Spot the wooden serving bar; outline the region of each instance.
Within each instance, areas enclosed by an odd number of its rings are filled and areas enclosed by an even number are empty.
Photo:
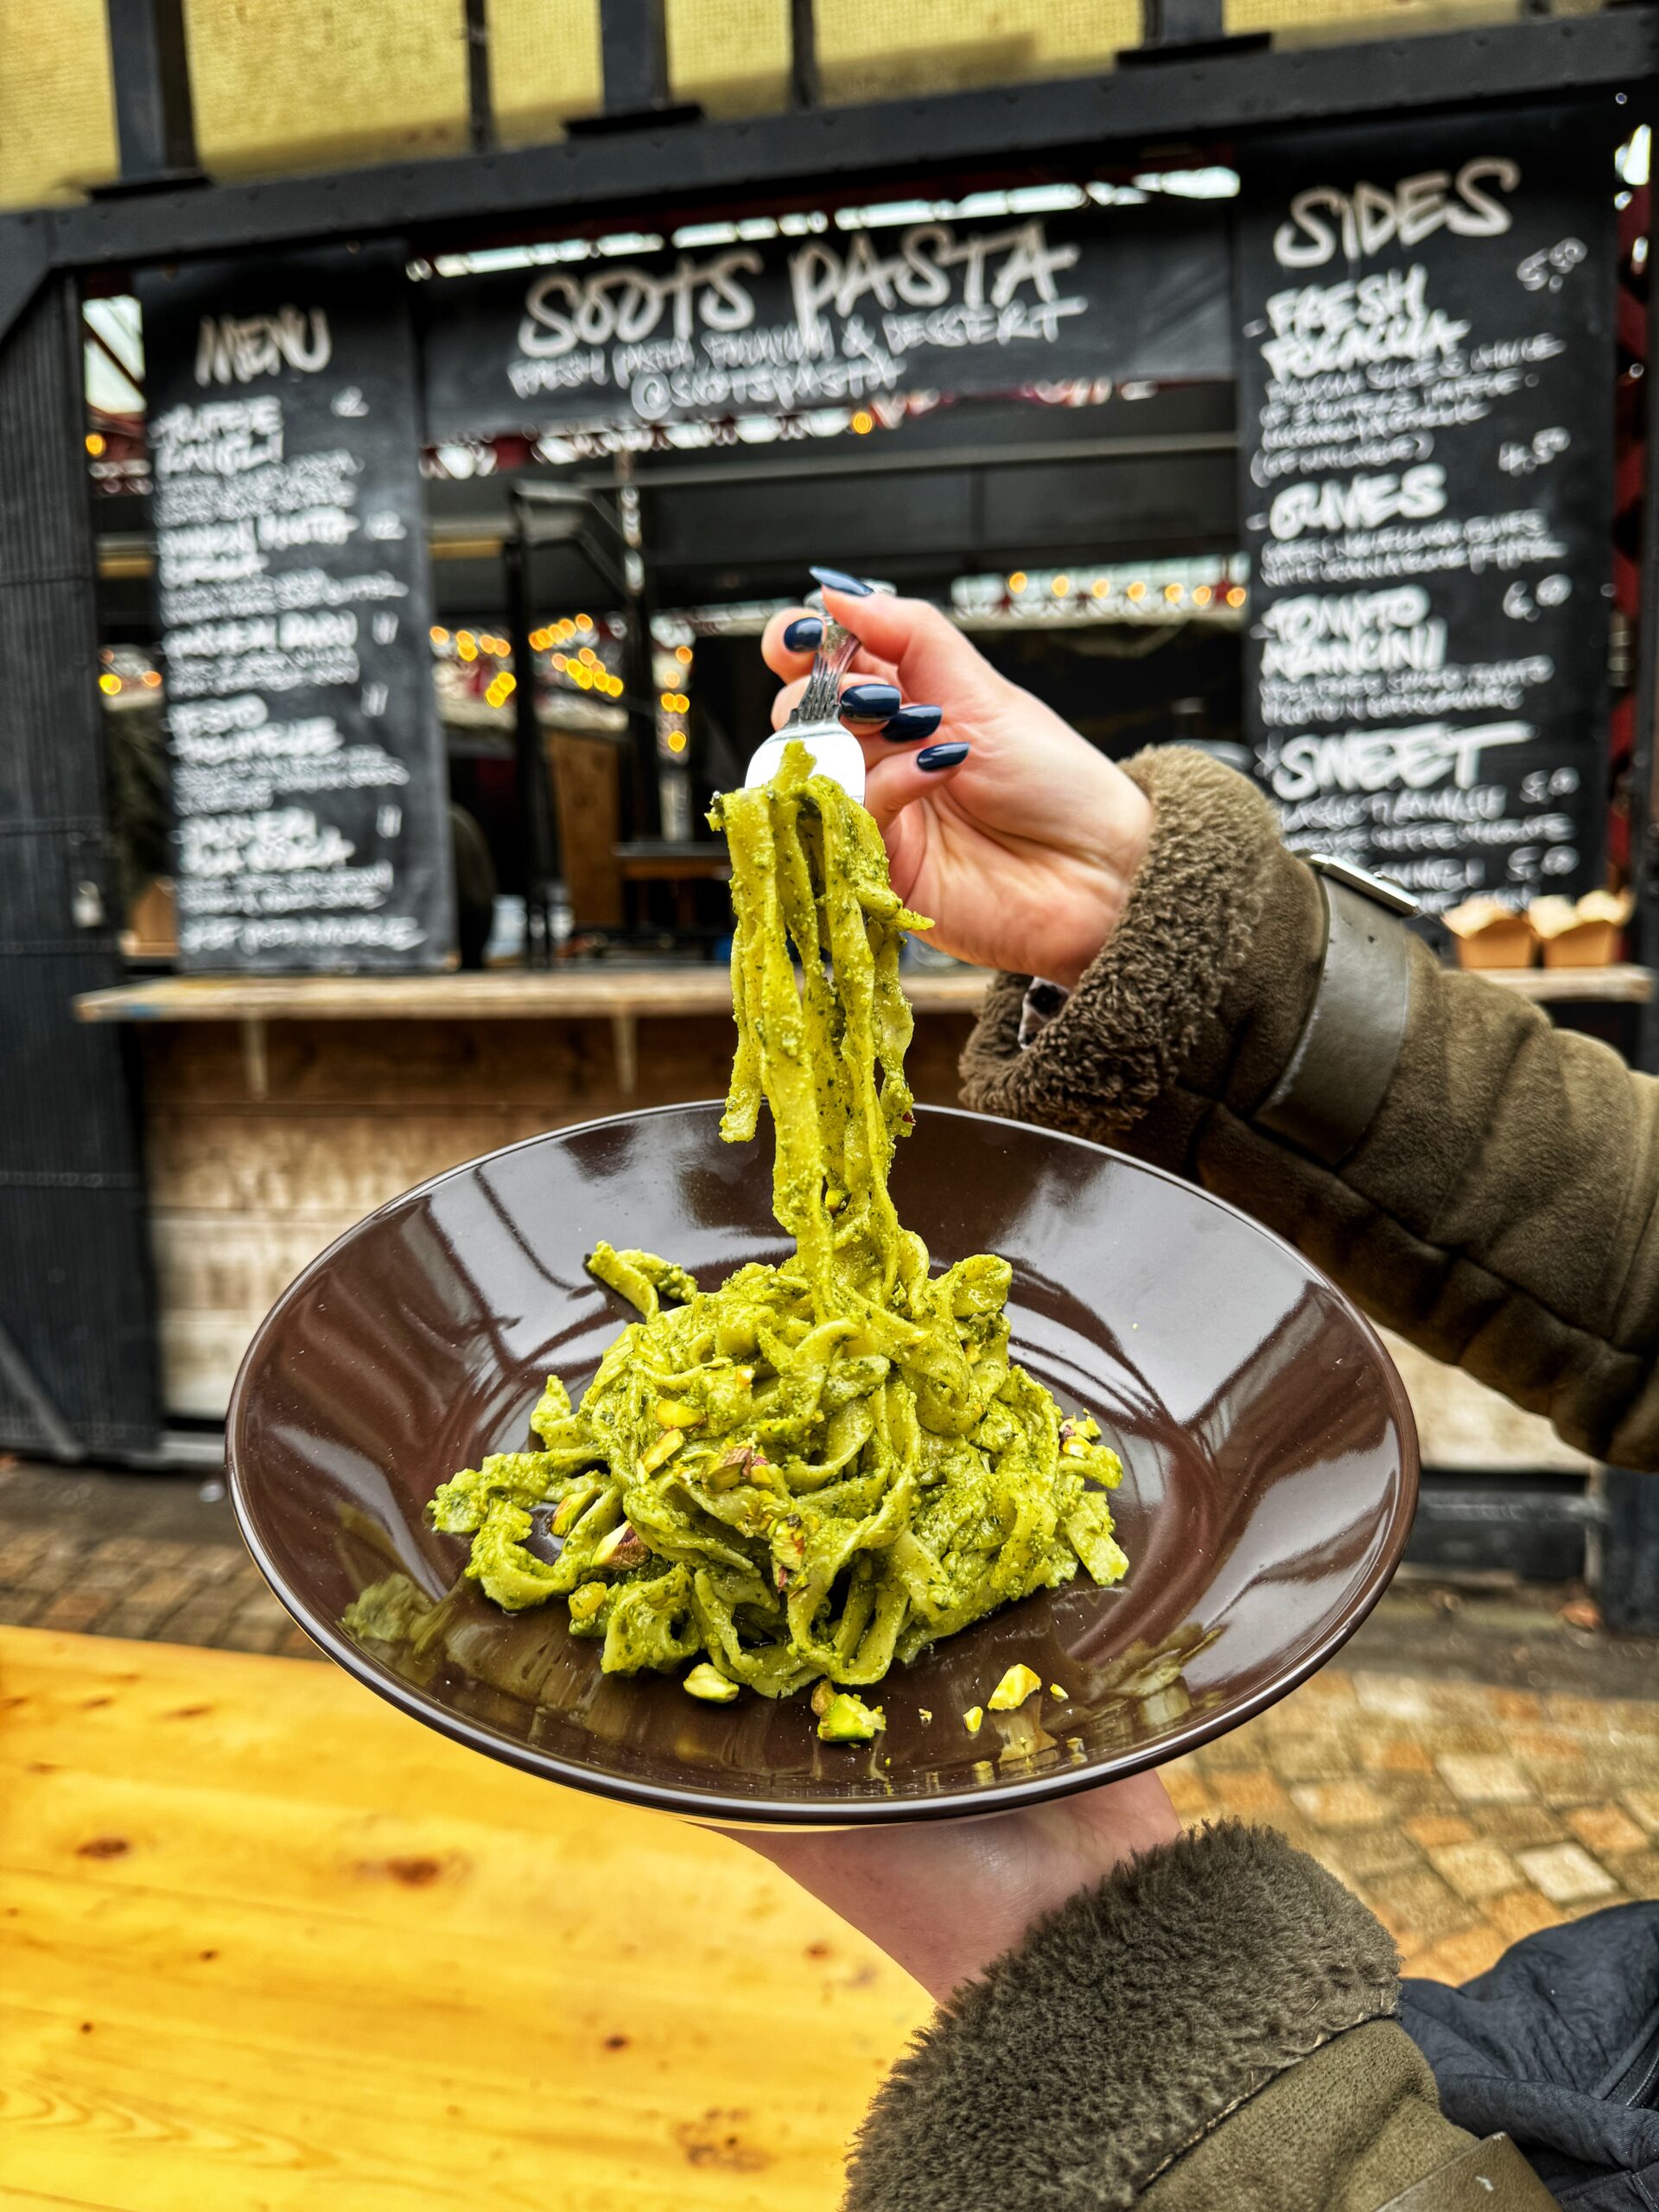
[[[733,1043],[729,971],[722,965],[662,965],[410,977],[160,977],[82,995],[74,1007],[81,1021],[130,1025],[141,1062],[146,1173],[159,1306],[165,1408],[171,1416],[219,1417],[251,1332],[282,1290],[314,1256],[368,1211],[461,1161],[557,1127],[626,1110],[724,1094]],[[957,1060],[988,983],[982,970],[907,973],[906,985],[918,1019],[909,1070],[918,1096],[930,1103],[956,1103]]]
[[[238,1365],[254,1329],[282,1290],[316,1254],[370,1210],[461,1161],[554,1128],[623,1110],[723,1094],[732,1046],[729,973],[723,965],[662,965],[410,977],[158,977],[84,995],[74,1004],[81,1021],[130,1025],[141,1055],[147,1174],[167,1412],[173,1416],[222,1416]],[[1446,1465],[1581,1466],[1541,1420],[1511,1407],[1459,1373],[1395,1343],[1430,1456]],[[989,980],[983,970],[909,971],[905,985],[918,1019],[909,1067],[918,1098],[940,1105],[957,1103],[957,1061]],[[1624,967],[1488,971],[1487,979],[1540,1001],[1640,1003],[1651,993],[1651,970]]]

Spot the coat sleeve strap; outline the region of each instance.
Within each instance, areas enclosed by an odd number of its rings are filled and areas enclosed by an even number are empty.
[[[1375,1118],[1398,1064],[1409,1012],[1411,938],[1398,918],[1375,899],[1322,871],[1317,873],[1327,922],[1320,976],[1300,1033],[1275,1087],[1252,1117],[1258,1126],[1295,1144],[1326,1166],[1335,1167],[1352,1152]]]
[[[1560,2212],[1557,2200],[1542,2183],[1509,2137],[1500,2133],[1472,2144],[1455,2158],[1438,2168],[1378,2209],[1380,2212]]]

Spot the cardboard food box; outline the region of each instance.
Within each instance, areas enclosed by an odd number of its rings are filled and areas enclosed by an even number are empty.
[[[1529,907],[1528,917],[1541,944],[1544,966],[1550,968],[1585,968],[1611,965],[1619,958],[1623,931],[1630,918],[1633,903],[1629,893],[1597,891],[1575,902],[1558,897],[1537,900]]]
[[[153,880],[131,904],[128,912],[128,927],[121,935],[121,950],[128,958],[169,958],[176,956],[178,947],[175,887],[169,879]]]
[[[1525,969],[1534,964],[1539,944],[1529,915],[1512,910],[1489,898],[1476,898],[1445,913],[1443,922],[1454,937],[1459,966],[1471,969]]]

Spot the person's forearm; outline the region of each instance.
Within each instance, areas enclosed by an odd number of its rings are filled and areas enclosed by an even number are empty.
[[[1135,1858],[1178,1838],[1181,1827],[1166,1789],[1154,1772],[1014,1814],[853,1832],[733,1831],[734,1838],[758,1851],[864,1934],[940,2002],[1023,1940],[1033,1923]]]
[[[1313,874],[1281,849],[1267,807],[1240,779],[1197,753],[1167,752],[1135,766],[1158,810],[1154,837],[1118,931],[1061,1013],[1025,1052],[1017,1044],[1023,979],[1001,980],[963,1065],[969,1103],[1074,1128],[1185,1173],[1285,1234],[1387,1325],[1551,1418],[1567,1440],[1620,1465],[1659,1467],[1659,1404],[1651,1348],[1659,1339],[1659,1088],[1592,1040],[1554,1029],[1536,1007],[1482,978],[1441,969],[1421,944],[1411,945],[1409,1014],[1397,1063],[1379,1107],[1347,1156],[1326,1166],[1256,1118],[1292,1058],[1320,974],[1325,910]]]

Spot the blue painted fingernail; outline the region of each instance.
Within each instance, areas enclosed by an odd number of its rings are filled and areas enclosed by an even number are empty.
[[[859,578],[831,568],[814,566],[810,569],[810,572],[820,586],[858,597],[871,595],[873,588],[870,584]]]
[[[816,651],[822,641],[823,632],[822,620],[814,615],[798,617],[787,625],[783,634],[783,644],[787,650],[797,652]]]
[[[932,736],[943,720],[943,709],[938,705],[912,704],[902,707],[887,722],[881,732],[884,740],[898,743],[915,741]]]
[[[925,747],[915,756],[917,766],[925,772],[938,772],[955,766],[966,758],[971,749],[969,742],[957,741],[946,742]]]
[[[868,723],[887,722],[899,711],[902,696],[897,686],[880,681],[868,681],[851,684],[841,693],[840,713],[843,720]]]

